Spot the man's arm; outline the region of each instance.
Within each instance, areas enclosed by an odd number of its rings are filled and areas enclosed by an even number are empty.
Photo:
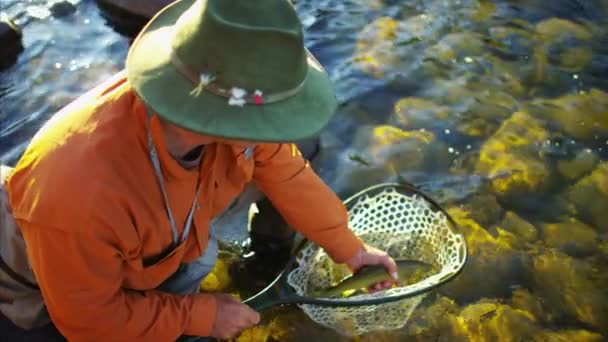
[[[322,247],[335,262],[342,263],[352,258],[363,247],[363,243],[349,230],[347,212],[342,202],[337,196],[320,178],[311,168],[309,163],[303,158],[294,144],[261,144],[256,147],[255,158],[254,180],[259,189],[266,195],[288,224]]]
[[[182,334],[201,336],[208,336],[212,329],[216,311],[216,303],[214,297],[208,294],[199,294],[188,296],[178,296],[151,290],[140,292],[125,290],[121,288],[123,277],[124,258],[111,231],[99,226],[77,232],[66,232],[52,227],[35,225],[20,220],[20,226],[27,245],[29,259],[41,290],[51,318],[61,333],[71,341],[149,341],[174,340]]]

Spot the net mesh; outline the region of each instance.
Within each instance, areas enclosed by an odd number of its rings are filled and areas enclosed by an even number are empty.
[[[386,251],[394,258],[411,258],[432,264],[435,270],[423,279],[412,284],[374,293],[365,293],[346,298],[348,301],[409,294],[436,286],[445,277],[458,271],[463,265],[465,259],[462,255],[464,240],[461,235],[452,231],[446,217],[442,212],[434,210],[424,198],[414,194],[402,194],[391,186],[374,195],[363,194],[349,210],[349,220],[352,231],[368,244]],[[412,312],[427,294],[426,293],[384,304],[347,307],[332,307],[304,304],[298,306],[314,321],[348,336],[359,335],[374,330],[383,330],[398,329],[406,324]],[[326,253],[317,244],[309,244],[298,253],[297,266],[288,274],[288,282],[298,294],[303,295],[313,289],[326,288],[350,273],[346,266],[334,263]]]

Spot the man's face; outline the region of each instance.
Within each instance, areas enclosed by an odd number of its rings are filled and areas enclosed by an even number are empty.
[[[206,145],[214,143],[221,143],[244,149],[255,145],[260,142],[249,141],[245,140],[229,139],[207,135],[200,134],[187,130],[163,120],[161,120],[166,139],[168,145],[175,147],[181,150],[184,149],[189,149],[201,145]]]

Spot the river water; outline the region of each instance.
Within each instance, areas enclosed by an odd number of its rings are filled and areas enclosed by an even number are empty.
[[[319,174],[342,198],[378,182],[407,180],[434,197],[455,217],[466,236],[470,254],[466,268],[455,281],[425,297],[403,329],[348,338],[314,323],[295,307],[286,307],[266,316],[267,323],[243,335],[240,340],[252,340],[487,341],[598,341],[608,339],[608,98],[608,3],[604,0],[515,1],[451,0],[410,1],[378,0],[298,0],[294,3],[306,30],[306,44],[326,68],[334,82],[341,107],[322,137],[323,152],[313,163]],[[49,2],[2,0],[2,12],[22,24],[25,48],[16,65],[0,74],[0,163],[14,165],[37,129],[57,110],[93,86],[123,68],[129,41],[106,25],[94,1],[75,1],[76,13],[58,19],[49,14]],[[242,239],[243,230],[230,233]]]

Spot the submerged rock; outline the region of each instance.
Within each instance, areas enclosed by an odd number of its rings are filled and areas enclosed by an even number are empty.
[[[456,111],[456,130],[461,133],[473,137],[482,138],[486,138],[494,134],[504,120],[519,109],[519,104],[509,93],[491,88],[492,89],[481,90],[471,97],[462,99],[462,102],[454,105],[452,111]]]
[[[356,54],[353,60],[355,66],[365,72],[378,78],[383,78],[388,74],[402,67],[407,53],[419,43],[424,40],[435,34],[433,20],[430,16],[424,14],[409,18],[404,21],[398,21],[390,17],[380,17],[364,27],[357,37]]]
[[[608,292],[604,289],[608,281],[608,274],[606,264],[576,259],[566,255],[553,249],[543,250],[535,259],[534,257],[530,288],[536,295],[540,297],[543,304],[545,314],[558,323],[571,322],[575,320],[595,328],[604,333],[608,333]]]
[[[578,216],[585,222],[590,224],[600,233],[608,233],[608,162],[603,162],[589,175],[580,180],[566,191],[566,197],[576,208],[578,212]]]
[[[410,129],[431,128],[435,127],[438,121],[447,119],[450,109],[449,107],[439,105],[430,100],[412,97],[408,97],[398,100],[394,107],[394,112],[391,118],[389,118],[389,124],[395,123],[399,128]]]
[[[548,166],[538,153],[538,145],[549,137],[547,132],[540,121],[533,118],[524,112],[516,112],[509,119],[505,121],[495,134],[487,140],[481,148],[479,159],[476,165],[475,172],[481,174],[487,174],[492,180],[493,191],[500,197],[511,198],[525,196],[532,193],[542,193],[549,187],[551,179],[551,171]]]
[[[557,248],[567,254],[574,256],[588,256],[592,254],[596,251],[598,242],[598,234],[589,226],[574,219],[567,220],[569,221],[558,223],[548,223],[541,225],[544,240],[547,246]]]
[[[19,53],[23,51],[22,38],[22,31],[12,20],[8,19],[0,18],[0,45],[2,48],[0,51],[0,71],[4,70],[13,65],[16,61]]]
[[[233,284],[229,273],[229,266],[226,260],[219,258],[218,259],[213,269],[203,280],[200,285],[200,289],[203,291],[212,292],[222,292]]]
[[[489,37],[486,43],[486,48],[498,57],[506,61],[518,61],[522,67],[530,67],[525,62],[533,57],[535,45],[533,29],[528,23],[522,20],[514,20],[517,24],[509,26],[497,26],[488,29]]]
[[[589,149],[585,149],[578,152],[575,157],[569,160],[559,160],[557,163],[557,169],[562,177],[569,181],[574,181],[587,174],[592,171],[599,161],[597,154],[593,151]]]
[[[595,135],[606,136],[608,135],[608,100],[608,93],[598,89],[592,89],[588,92],[570,93],[555,99],[537,99],[531,102],[531,113],[540,118],[557,123],[562,130],[567,134],[575,138],[586,140],[592,140]]]
[[[441,63],[445,64],[460,63],[472,63],[474,57],[479,56],[482,54],[484,46],[482,34],[470,31],[466,31],[462,32],[449,33],[442,37],[440,41],[435,45],[428,49],[426,55],[426,59],[436,60]]]
[[[515,309],[520,310],[527,312],[531,314],[539,321],[543,323],[551,323],[551,318],[547,316],[544,311],[543,304],[540,298],[531,293],[528,289],[521,288],[514,290],[511,299],[510,306]]]
[[[458,317],[457,335],[461,335],[467,337],[469,341],[529,341],[543,330],[538,324],[536,319],[531,313],[502,304],[495,300],[484,299],[463,309]]]
[[[458,208],[450,208],[448,211],[455,220],[466,238],[468,250],[468,256],[467,263],[459,276],[440,289],[441,293],[461,303],[465,303],[483,298],[506,298],[510,297],[512,289],[522,283],[529,267],[529,256],[513,248],[517,243],[517,239],[514,235],[499,229],[497,238],[493,236],[470,217],[468,213]]]
[[[402,341],[418,341],[422,342],[429,341],[467,341],[462,337],[458,337],[454,335],[454,323],[460,310],[459,306],[452,300],[443,296],[441,296],[428,305],[423,304],[419,305],[410,317],[405,329],[406,335],[399,339],[392,339]]]
[[[545,330],[534,336],[533,341],[536,342],[543,342],[547,341],[556,342],[596,342],[605,341],[605,339],[602,335],[595,332],[584,330],[563,330],[555,331],[549,330]]]
[[[63,17],[68,16],[76,12],[76,6],[74,6],[74,4],[69,1],[61,0],[57,1],[53,1],[49,8],[49,9],[53,16],[56,17]]]
[[[498,225],[501,228],[515,235],[519,239],[524,242],[528,243],[532,243],[536,241],[538,237],[538,232],[534,225],[533,225],[513,212],[511,211],[507,211],[503,219]]]
[[[560,18],[552,18],[538,23],[536,27],[537,44],[538,47],[537,54],[543,54],[550,63],[566,71],[573,72],[577,72],[588,66],[591,62],[592,52],[590,43],[593,38],[591,31],[582,25]]]
[[[371,131],[365,130],[362,134],[362,140],[355,140],[354,147],[359,150],[363,149],[367,146],[372,163],[378,165],[388,165],[399,171],[416,170],[422,168],[429,153],[427,153],[435,142],[435,135],[431,132],[418,130],[408,131],[387,125],[380,125],[374,127]]]
[[[504,210],[497,201],[496,196],[490,193],[478,193],[466,201],[463,205],[464,210],[468,212],[471,218],[477,222],[483,227],[489,227],[498,221],[502,217]]]

